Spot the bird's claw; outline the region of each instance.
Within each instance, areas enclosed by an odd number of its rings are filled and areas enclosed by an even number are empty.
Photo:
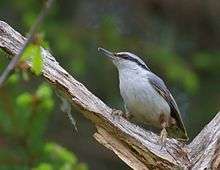
[[[124,113],[120,110],[114,109],[112,109],[112,115],[115,116],[123,116]]]
[[[112,111],[112,115],[115,116],[119,116],[123,117],[128,120],[130,120],[132,117],[131,113],[130,115],[129,112],[125,112],[125,113],[120,110],[114,109]]]
[[[125,119],[130,120],[133,118],[133,114],[132,116],[129,112],[126,112],[122,115]]]
[[[163,128],[160,134],[160,141],[162,146],[161,149],[166,145],[166,140],[168,135],[166,130],[167,129]]]

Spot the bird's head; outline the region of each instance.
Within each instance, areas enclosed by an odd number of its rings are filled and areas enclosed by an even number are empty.
[[[99,47],[98,50],[99,51],[101,52],[110,59],[119,70],[124,69],[133,69],[131,70],[138,69],[144,69],[149,71],[150,70],[144,62],[137,56],[136,55],[129,52],[122,52],[114,53],[116,52],[111,52],[103,48]]]

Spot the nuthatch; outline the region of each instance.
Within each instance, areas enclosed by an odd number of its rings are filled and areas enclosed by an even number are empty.
[[[162,79],[152,72],[146,64],[137,56],[133,54],[128,52],[124,52],[114,53],[102,48],[98,48],[98,50],[107,56],[114,64],[117,67],[119,75],[120,93],[122,97],[125,104],[125,108],[126,112],[130,115],[136,120],[145,124],[147,124],[156,128],[162,129],[161,134],[162,140],[168,136],[180,140],[186,141],[188,138],[178,107],[173,97],[168,89]]]

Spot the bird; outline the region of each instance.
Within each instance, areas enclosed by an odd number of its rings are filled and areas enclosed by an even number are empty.
[[[121,96],[122,96],[125,107],[126,115],[125,117],[132,117],[134,120],[161,130],[160,134],[161,140],[164,142],[168,138],[174,138],[180,141],[187,141],[188,137],[178,106],[169,90],[162,79],[150,70],[150,69],[141,58],[136,55],[129,52],[112,52],[105,49],[99,46],[98,51],[102,53],[110,59],[117,68],[119,77],[119,87]]]

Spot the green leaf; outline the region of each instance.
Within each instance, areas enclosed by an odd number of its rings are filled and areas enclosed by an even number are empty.
[[[35,46],[35,48],[33,50],[32,66],[32,70],[36,75],[40,75],[42,70],[43,64],[42,58],[41,55],[41,50],[39,46]]]
[[[27,92],[24,93],[20,95],[16,98],[16,102],[18,106],[25,107],[27,106],[31,103],[32,99],[31,93],[30,95],[28,92]]]
[[[45,112],[51,111],[53,109],[54,105],[54,101],[50,98],[43,100],[41,104],[40,105],[41,108],[44,109]]]
[[[36,92],[36,95],[40,98],[48,98],[52,96],[52,90],[49,85],[48,85],[44,83],[42,84],[38,87],[38,88]]]
[[[9,82],[7,83],[13,84],[17,83],[19,81],[20,77],[18,73],[15,73],[13,74],[9,77],[7,81]]]
[[[64,163],[60,168],[60,170],[72,170],[73,168],[72,164],[66,163]],[[77,170],[79,169],[75,169],[73,170]]]
[[[23,61],[30,59],[32,57],[34,48],[35,48],[35,45],[31,44],[27,46],[21,58],[22,62]]]
[[[42,59],[40,46],[34,44],[30,44],[25,50],[21,58],[21,60],[31,60],[32,64],[32,68],[31,68],[33,72],[37,75],[40,75],[42,70],[43,65],[43,61]]]
[[[89,169],[87,165],[84,163],[80,163],[78,164],[76,169],[79,170],[88,170]]]
[[[38,165],[38,167],[32,169],[35,170],[53,170],[53,166],[51,164],[47,163],[42,163]]]
[[[45,153],[46,153],[52,157],[54,158],[54,160],[64,161],[66,163],[71,164],[75,164],[77,163],[77,159],[74,154],[69,151],[65,148],[58,145],[54,143],[47,143],[45,146]]]

